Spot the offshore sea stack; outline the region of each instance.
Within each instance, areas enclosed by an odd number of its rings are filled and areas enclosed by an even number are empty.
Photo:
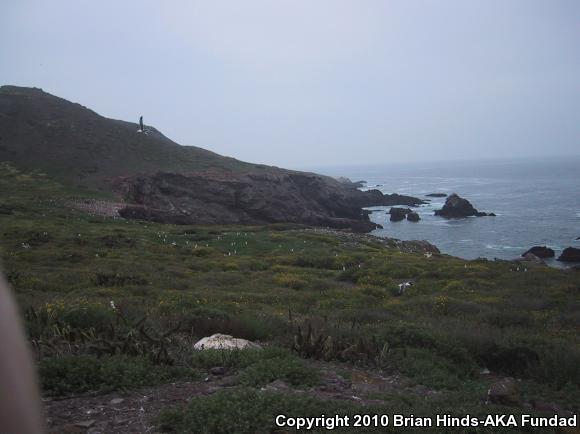
[[[481,212],[474,208],[472,204],[467,200],[454,193],[447,198],[443,208],[439,210],[435,210],[435,215],[447,218],[463,218],[473,216],[479,217],[484,216],[495,216],[495,213],[489,213]]]
[[[556,255],[555,254],[554,250],[546,246],[534,246],[524,253],[523,252],[522,257],[526,257],[526,255],[531,254],[537,257],[543,259],[552,258]]]
[[[407,215],[408,214],[412,212],[412,210],[408,208],[392,207],[389,212],[390,216],[390,221],[395,222],[401,221],[405,219]]]
[[[408,221],[412,222],[416,222],[420,221],[420,217],[418,213],[414,212],[409,212],[406,217]]]
[[[565,249],[564,250],[557,260],[559,261],[566,262],[580,262],[580,248],[569,247]]]

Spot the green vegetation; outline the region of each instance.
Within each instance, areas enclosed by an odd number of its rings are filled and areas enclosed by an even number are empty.
[[[227,391],[219,392],[212,396],[194,400],[185,407],[164,410],[158,419],[159,426],[166,431],[183,433],[224,434],[233,432],[243,434],[269,433],[278,431],[287,432],[292,428],[281,428],[276,426],[275,419],[278,415],[309,417],[313,418],[322,416],[331,417],[335,415],[349,416],[349,428],[337,428],[331,432],[373,433],[384,432],[441,433],[441,428],[399,428],[391,426],[377,428],[360,426],[354,427],[356,420],[353,415],[412,414],[419,417],[432,416],[437,413],[456,415],[470,415],[484,417],[488,414],[501,414],[501,408],[489,405],[484,411],[474,405],[464,404],[465,395],[457,395],[452,399],[453,406],[418,401],[410,402],[405,397],[395,396],[387,408],[374,405],[362,407],[351,401],[330,401],[298,394],[263,391],[242,387]],[[456,428],[452,432],[499,432],[496,430],[485,430],[481,428]],[[322,427],[308,432],[321,433],[330,432]],[[511,428],[501,428],[502,433],[519,432]],[[513,414],[522,413],[512,409]],[[542,432],[553,432],[546,429]]]
[[[91,391],[108,392],[106,391],[132,389],[145,386],[165,383],[179,379],[189,379],[194,378],[190,369],[155,365],[148,359],[136,357],[116,356],[105,357],[99,359],[87,356],[67,356],[42,359],[39,364],[39,370],[43,389],[50,395],[63,395]]]
[[[476,412],[490,409],[481,402],[487,384],[479,373],[484,367],[499,375],[520,377],[525,397],[545,397],[570,408],[580,403],[580,345],[577,337],[580,324],[580,273],[529,264],[527,272],[516,272],[512,262],[467,261],[447,256],[403,253],[368,237],[281,225],[258,227],[176,226],[93,216],[68,206],[79,193],[65,188],[40,174],[24,174],[4,164],[0,169],[0,228],[2,261],[5,275],[16,293],[36,355],[45,393],[53,395],[131,388],[199,377],[213,366],[224,366],[244,388],[228,389],[210,397],[193,401],[188,408],[169,410],[162,418],[163,425],[179,432],[217,432],[217,421],[225,420],[221,433],[227,431],[229,421],[243,427],[236,432],[259,432],[256,427],[271,426],[273,413],[284,411],[300,415],[356,411],[356,404],[325,402],[303,395],[280,396],[255,390],[279,378],[295,389],[309,389],[320,382],[320,372],[308,365],[312,358],[339,364],[342,371],[356,367],[403,374],[414,385],[423,385],[442,392],[437,404],[427,403],[420,397],[386,392],[380,398],[405,411],[433,412],[435,408],[468,408]],[[192,353],[191,346],[197,339],[218,332],[258,341],[268,347],[265,351]],[[399,297],[395,295],[398,281],[416,278],[416,284]]]
[[[150,126],[146,126],[149,134],[136,134],[137,124],[105,118],[88,109],[37,89],[13,86],[0,86],[0,119],[4,137],[0,149],[0,161],[11,161],[18,167],[40,170],[54,178],[72,184],[108,189],[109,185],[103,180],[131,174],[154,173],[160,171],[179,173],[190,173],[194,171],[218,168],[234,172],[251,169],[268,173],[276,169],[267,166],[248,163],[219,155],[207,150],[193,146],[182,146],[175,143]],[[75,128],[70,125],[85,126]],[[46,149],[52,149],[47,154]]]

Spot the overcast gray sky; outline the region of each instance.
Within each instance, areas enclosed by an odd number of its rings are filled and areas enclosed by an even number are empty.
[[[249,161],[293,167],[386,162],[580,154],[580,0],[257,0],[157,1],[5,0],[0,3],[0,83],[40,87],[51,93],[82,104],[108,117],[137,121],[140,115],[180,144],[191,144]]]

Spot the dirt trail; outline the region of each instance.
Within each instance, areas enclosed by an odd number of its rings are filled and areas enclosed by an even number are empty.
[[[46,399],[45,406],[49,433],[88,433],[92,434],[109,433],[157,433],[156,429],[151,420],[163,409],[187,403],[192,399],[214,393],[237,384],[237,377],[233,375],[215,376],[209,375],[202,381],[173,383],[124,393],[117,392],[97,395],[87,395],[58,399]],[[312,362],[321,373],[321,380],[318,386],[305,390],[293,389],[278,379],[262,389],[290,393],[305,393],[321,399],[346,400],[359,403],[360,405],[381,404],[380,400],[368,398],[374,394],[402,391],[406,393],[419,395],[429,399],[436,399],[441,394],[424,386],[414,385],[407,379],[399,375],[384,376],[379,373],[348,369],[350,378],[346,379],[338,373],[344,371],[344,367],[318,362]]]
[[[50,433],[74,432],[95,434],[100,433],[151,433],[155,431],[150,419],[159,413],[162,409],[188,402],[192,398],[210,394],[218,390],[231,386],[235,383],[235,377],[227,376],[220,378],[215,378],[205,382],[192,382],[172,383],[125,393],[113,393],[90,396],[82,396],[60,399],[50,399],[45,401],[45,407]]]

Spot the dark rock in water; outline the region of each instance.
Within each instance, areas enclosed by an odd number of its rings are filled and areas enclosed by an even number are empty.
[[[454,193],[446,199],[445,204],[442,209],[435,211],[435,215],[447,218],[461,218],[473,216],[481,217],[483,216],[487,216],[488,214],[484,212],[481,212],[474,208],[472,204],[466,199],[462,198]]]
[[[537,257],[545,259],[546,258],[551,258],[555,256],[555,253],[553,249],[549,248],[546,246],[534,246],[524,253],[523,252],[522,257],[524,257],[528,254],[532,254]]]
[[[395,193],[391,194],[383,194],[380,190],[374,189],[365,191],[355,190],[357,193],[356,197],[352,198],[351,203],[361,207],[380,206],[394,206],[398,205],[403,206],[416,206],[428,203],[413,196],[400,195]]]
[[[473,216],[477,215],[478,211],[472,205],[469,201],[461,197],[454,193],[448,197],[442,209],[434,211],[436,215],[448,218],[459,218]]]
[[[420,216],[415,212],[409,212],[406,217],[408,221],[415,222],[421,221],[420,220]]]
[[[495,217],[497,215],[495,213],[491,212],[492,213],[487,213],[487,216],[491,216]]]
[[[575,239],[576,241],[580,240],[580,236]]]
[[[566,262],[580,262],[580,248],[569,247],[565,249],[564,250],[557,260],[559,261]]]
[[[401,208],[394,207],[389,210],[390,217],[390,221],[391,221],[395,222],[404,220],[407,215],[408,214],[412,212],[412,210],[408,208]]]
[[[439,197],[437,198],[447,197],[447,194],[445,193],[429,193],[431,194],[426,194],[427,197]]]
[[[414,212],[409,208],[393,207],[389,210],[388,214],[394,214],[403,212],[404,214],[405,215],[411,212]]]

